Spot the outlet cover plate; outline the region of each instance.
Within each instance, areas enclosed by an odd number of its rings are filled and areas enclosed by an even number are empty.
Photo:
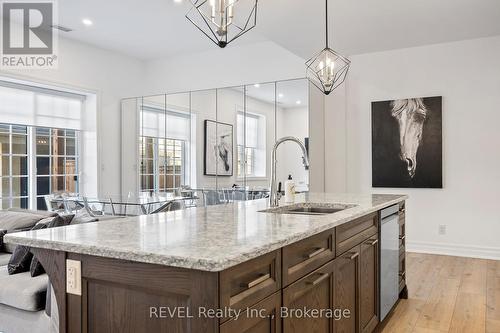
[[[82,295],[81,272],[81,261],[66,259],[66,293],[80,296]]]

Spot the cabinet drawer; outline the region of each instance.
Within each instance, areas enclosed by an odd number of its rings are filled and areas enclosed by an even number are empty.
[[[336,254],[337,256],[345,252],[364,241],[378,232],[378,213],[373,213],[371,214],[339,226],[335,228],[336,248]]]
[[[261,301],[257,304],[253,306],[247,311],[242,312],[241,317],[236,320],[232,319],[222,324],[219,330],[220,333],[231,333],[242,332],[240,333],[252,332],[281,333],[281,320],[280,316],[281,298],[281,293],[277,292]]]
[[[235,309],[244,309],[253,305],[275,292],[281,288],[281,251],[277,250],[231,268],[221,272],[219,276],[220,295],[219,298],[221,308],[225,307]]]
[[[324,264],[331,260],[335,257],[334,229],[331,229],[298,242],[287,246],[282,249],[282,268],[283,286],[287,286],[297,280]]]

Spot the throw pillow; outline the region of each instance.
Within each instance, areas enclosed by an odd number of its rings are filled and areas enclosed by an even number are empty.
[[[3,249],[4,245],[3,238],[7,232],[8,231],[4,230],[0,229],[0,251],[4,251]]]
[[[18,274],[18,273],[27,272],[30,268],[33,255],[30,251],[30,247],[27,246],[17,245],[9,261],[8,266],[8,271],[9,275]],[[46,224],[38,224],[33,227],[32,230],[36,230],[46,228]]]

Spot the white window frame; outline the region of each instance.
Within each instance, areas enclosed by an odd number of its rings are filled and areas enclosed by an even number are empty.
[[[244,120],[243,123],[244,128],[243,131],[243,145],[238,140],[238,134],[237,137],[237,150],[238,162],[240,154],[240,148],[244,151],[243,155],[244,159],[243,164],[243,174],[237,174],[237,180],[258,180],[267,179],[267,146],[267,119],[265,115],[258,113],[240,110],[237,110],[237,117],[242,116]],[[258,121],[257,132],[263,131],[266,135],[262,143],[257,147],[248,147],[246,140],[247,138],[246,133],[247,127],[246,122],[248,117],[256,118]],[[264,161],[259,163],[264,165],[264,173],[260,175],[255,174],[257,162],[257,155],[260,152],[264,157]],[[247,167],[248,163],[247,156],[247,149],[252,150],[252,174],[247,174]],[[237,127],[237,131],[242,130]],[[259,132],[256,136],[259,137]],[[238,121],[236,121],[237,125]]]

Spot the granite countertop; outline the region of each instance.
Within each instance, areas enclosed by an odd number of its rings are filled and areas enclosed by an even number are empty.
[[[325,215],[300,215],[265,213],[259,211],[268,208],[268,200],[264,199],[176,211],[167,213],[126,218],[48,229],[7,234],[3,241],[28,246],[105,257],[208,271],[220,271],[262,255],[326,230],[407,199],[406,195],[367,195],[312,193],[296,197],[298,202],[351,204],[356,206],[337,213]]]

